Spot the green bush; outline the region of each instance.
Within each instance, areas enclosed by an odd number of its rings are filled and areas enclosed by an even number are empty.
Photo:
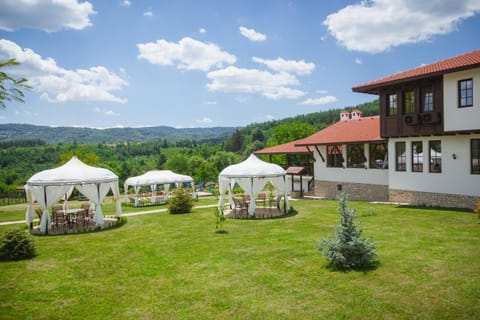
[[[169,199],[169,212],[172,214],[187,213],[191,212],[193,205],[192,197],[191,196],[185,189],[181,188],[179,189],[178,189],[173,192],[174,196]]]
[[[34,257],[36,254],[36,250],[33,238],[24,230],[18,229],[14,229],[8,231],[4,233],[0,239],[0,260],[19,260]]]
[[[334,239],[326,238],[321,240],[318,248],[327,258],[329,267],[338,270],[346,270],[353,269],[357,270],[366,268],[371,266],[372,262],[377,256],[374,243],[368,238],[361,238],[362,230],[354,223],[355,215],[355,210],[348,210],[347,203],[347,196],[342,193],[339,197],[339,206],[338,210],[341,222],[336,228]]]

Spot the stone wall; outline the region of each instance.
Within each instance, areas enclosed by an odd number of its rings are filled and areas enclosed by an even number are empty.
[[[314,196],[321,197],[327,199],[336,199],[338,192],[343,192],[348,195],[349,200],[379,201],[403,203],[422,206],[426,206],[452,208],[460,208],[473,209],[480,197],[462,195],[439,193],[418,192],[414,191],[388,189],[388,186],[384,185],[365,184],[325,181],[320,181],[316,180],[315,185]]]
[[[402,190],[397,190],[389,189],[389,201],[393,202],[406,203],[416,205],[439,207],[452,208],[462,208],[473,209],[475,206],[479,198],[472,196],[450,194],[438,193],[418,192],[414,191]]]
[[[315,180],[315,196],[322,197],[326,199],[336,199],[338,192],[343,192],[348,195],[349,200],[378,201],[388,201],[388,186],[384,185],[365,184],[355,183],[336,182],[326,181],[321,181]]]

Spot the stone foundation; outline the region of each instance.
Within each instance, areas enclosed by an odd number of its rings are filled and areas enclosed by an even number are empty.
[[[336,199],[338,192],[343,192],[348,195],[349,200],[378,201],[388,201],[388,185],[377,185],[369,184],[351,183],[339,182],[325,181],[321,181],[315,180],[315,196],[322,197],[326,199]]]
[[[389,189],[389,201],[393,202],[406,203],[414,205],[451,208],[462,208],[473,209],[475,206],[479,198],[478,197],[462,195],[438,193],[420,192],[404,190],[397,190]]]

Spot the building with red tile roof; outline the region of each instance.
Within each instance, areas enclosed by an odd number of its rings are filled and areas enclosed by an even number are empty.
[[[297,140],[295,144],[297,147],[306,146],[333,144],[378,142],[385,141],[380,135],[380,120],[379,116],[374,116],[370,117],[362,117],[355,119],[341,120],[318,132],[304,139]]]
[[[379,89],[388,85],[394,85],[407,82],[429,78],[449,73],[480,67],[480,50],[476,50],[471,52],[463,54],[436,62],[431,64],[419,66],[419,67],[392,75],[354,86],[352,89],[354,92],[358,92],[374,94],[378,94],[380,93]]]
[[[340,191],[347,193],[350,200],[388,201],[433,206],[474,208],[480,196],[480,49],[355,86],[352,91],[379,95],[380,116],[362,117],[359,110],[341,112],[339,121],[309,136],[278,148],[286,151],[293,147],[306,147],[314,153],[314,196],[334,199]]]

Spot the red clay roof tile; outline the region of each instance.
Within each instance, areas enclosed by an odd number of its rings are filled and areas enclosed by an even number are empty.
[[[356,119],[342,120],[306,138],[297,141],[295,146],[323,145],[330,144],[355,143],[381,141],[385,141],[380,135],[380,116],[373,116],[371,117],[365,117]]]
[[[305,154],[312,153],[304,146],[295,146],[296,141],[292,141],[294,142],[291,142],[275,146],[259,150],[254,152],[254,154]]]
[[[448,73],[474,67],[480,67],[480,50],[476,50],[474,51],[426,65],[402,72],[396,74],[372,81],[354,86],[352,90],[356,92],[373,93],[378,93],[378,88],[386,85],[422,78]]]

